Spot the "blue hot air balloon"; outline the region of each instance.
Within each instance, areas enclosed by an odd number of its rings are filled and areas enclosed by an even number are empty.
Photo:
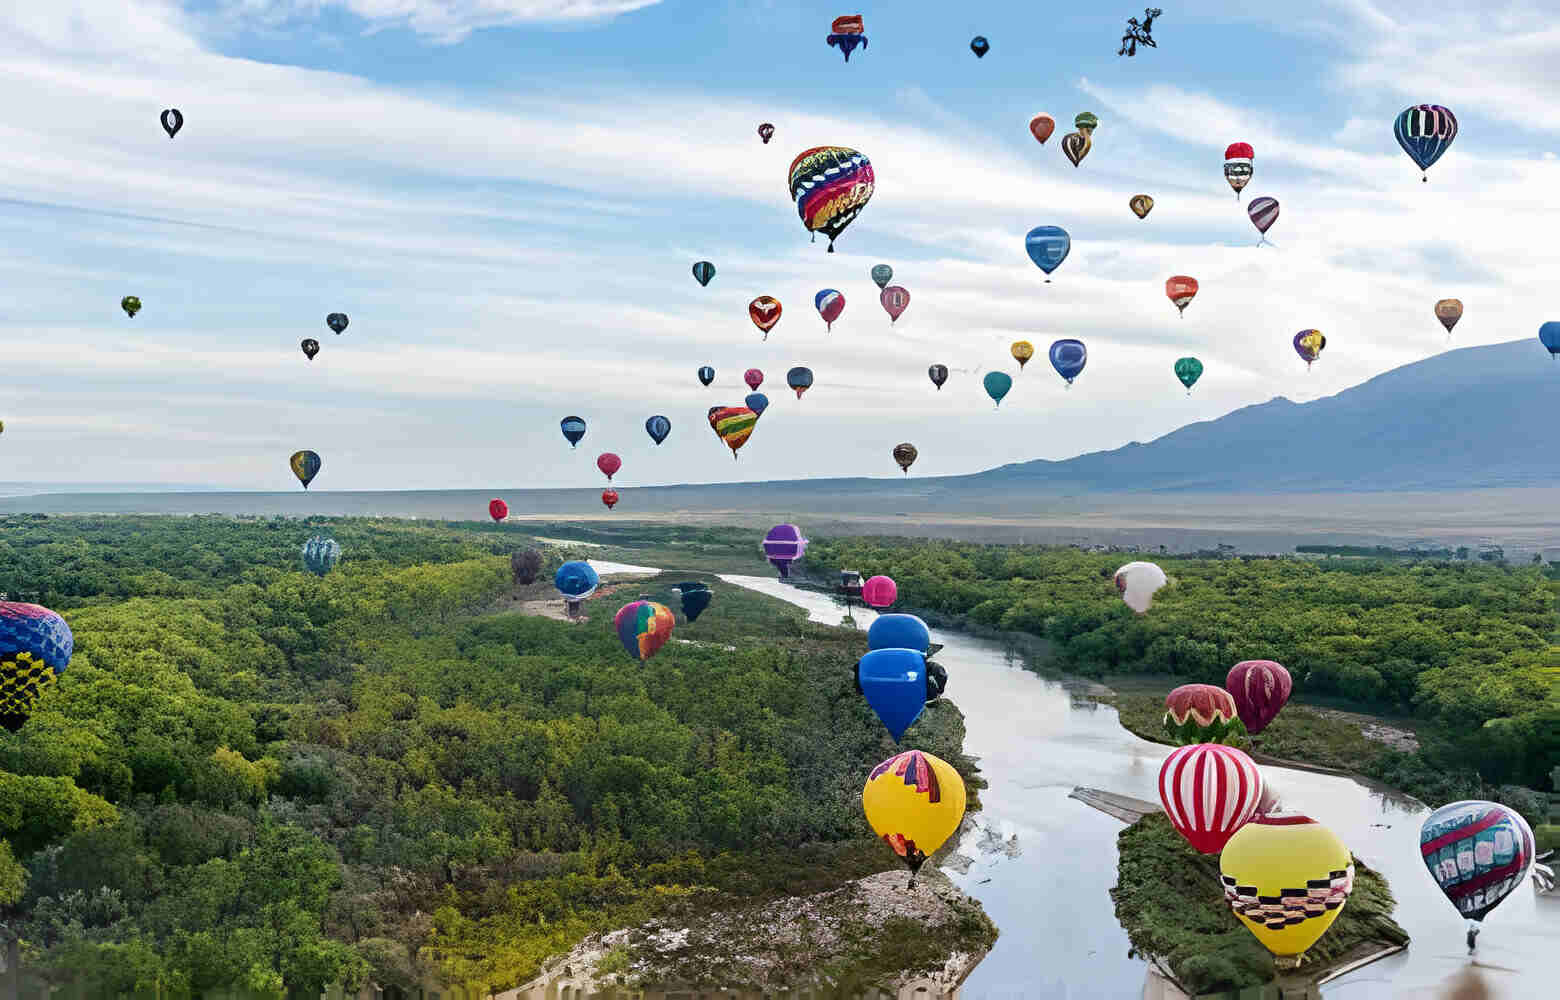
[[[67,667],[73,653],[74,641],[70,628],[57,613],[38,605],[0,600],[0,727],[16,733],[30,716],[44,692]]]
[[[766,535],[762,543],[762,548],[766,557],[777,570],[781,579],[787,579],[793,563],[803,558],[808,541],[802,534],[798,527],[792,524],[781,524],[773,527]]]
[[[1444,154],[1458,134],[1458,123],[1450,109],[1437,105],[1423,104],[1407,108],[1398,115],[1394,124],[1394,134],[1401,147],[1424,172]],[[1421,180],[1428,182],[1426,174]]]
[[[578,416],[570,416],[563,419],[560,424],[563,435],[573,447],[586,435],[586,422]]]
[[[885,648],[870,651],[859,660],[857,666],[857,680],[864,696],[896,742],[901,740],[904,733],[921,714],[927,699],[926,660],[923,653],[907,648]]]
[[[990,372],[983,378],[983,384],[986,392],[999,408],[1001,400],[1008,394],[1012,386],[1012,378],[1004,372]]]
[[[560,566],[555,576],[555,587],[568,604],[576,604],[585,600],[592,596],[599,585],[599,577],[595,569],[586,561],[569,561]]]
[[[747,408],[752,410],[757,416],[761,416],[764,411],[769,405],[769,401],[766,395],[758,392],[754,392],[745,397],[744,404]]]
[[[1553,360],[1554,356],[1560,353],[1560,322],[1550,321],[1541,325],[1538,336],[1541,342],[1549,351]]]
[[[680,594],[681,607],[687,622],[692,623],[711,604],[713,594],[706,583],[690,581],[677,584],[675,588]]]
[[[879,615],[868,630],[868,643],[871,650],[895,648],[910,649],[925,653],[931,645],[930,631],[924,621],[916,615],[897,613]]]
[[[340,559],[341,551],[339,544],[333,539],[319,535],[309,538],[302,548],[302,558],[307,571],[323,577],[332,570]]]
[[[647,419],[645,425],[646,431],[658,446],[666,439],[671,430],[671,423],[667,417],[660,415],[656,415]]]
[[[1070,237],[1066,231],[1057,226],[1040,226],[1031,230],[1026,236],[1025,247],[1031,259],[1044,272],[1049,275],[1065,260],[1070,251]]]
[[[1087,356],[1085,345],[1081,341],[1074,339],[1061,339],[1051,345],[1049,354],[1051,362],[1056,371],[1065,379],[1069,386],[1085,367]]]

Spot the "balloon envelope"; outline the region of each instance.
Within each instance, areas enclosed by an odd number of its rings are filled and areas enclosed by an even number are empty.
[[[1255,735],[1267,727],[1286,703],[1292,691],[1292,679],[1287,669],[1277,662],[1269,660],[1250,660],[1237,663],[1229,672],[1226,679],[1226,688],[1233,698],[1240,717],[1248,733]]]
[[[896,742],[901,741],[905,731],[919,717],[926,701],[926,662],[923,653],[910,649],[889,648],[870,651],[861,658],[857,665],[857,678],[864,696]]]
[[[610,481],[615,473],[621,468],[622,462],[618,455],[609,452],[599,455],[596,463],[599,469]]]
[[[326,318],[327,326],[335,333],[339,335],[349,326],[349,319],[347,314],[337,312],[328,314]]]
[[[1175,749],[1164,761],[1159,773],[1159,794],[1168,819],[1196,850],[1205,854],[1219,853],[1229,839],[1253,814],[1262,794],[1262,777],[1256,765],[1246,753],[1235,748],[1212,743],[1199,743]]]
[[[910,303],[910,293],[903,287],[895,285],[884,288],[880,294],[880,302],[885,311],[890,315],[891,323],[895,322],[903,313]]]
[[[904,648],[926,653],[931,644],[929,627],[915,614],[891,614],[880,614],[872,623],[868,630],[869,649]]]
[[[1039,226],[1031,230],[1026,236],[1025,245],[1027,253],[1035,264],[1044,272],[1049,275],[1064,261],[1070,252],[1070,237],[1066,231],[1057,226]]]
[[[1422,171],[1427,171],[1445,152],[1456,138],[1458,131],[1457,119],[1450,109],[1439,105],[1422,104],[1407,108],[1398,115],[1394,123],[1394,134],[1401,147]]]
[[[681,605],[686,621],[692,623],[712,603],[713,594],[707,584],[689,581],[678,584],[675,589],[679,592]]]
[[[712,366],[701,366],[698,370],[697,375],[702,384],[707,387],[713,382],[716,373]]]
[[[773,527],[766,535],[762,543],[763,552],[770,562],[777,570],[781,579],[788,578],[791,565],[803,557],[808,541],[802,534],[798,527],[792,524],[781,524]]]
[[[1327,931],[1341,911],[1353,888],[1354,868],[1351,852],[1333,832],[1306,816],[1277,814],[1254,817],[1228,839],[1220,855],[1220,870],[1226,898],[1236,916],[1269,951],[1292,964]]]
[[[1114,576],[1115,585],[1127,605],[1139,614],[1145,613],[1151,605],[1153,594],[1169,581],[1161,568],[1150,562],[1136,561],[1124,565],[1117,570]]]
[[[788,171],[788,186],[799,215],[808,230],[826,235],[829,240],[829,251],[833,253],[835,241],[860,213],[872,196],[875,185],[873,167],[867,157],[856,150],[837,146],[822,146],[805,150],[794,159]]]
[[[769,401],[766,395],[755,391],[744,398],[744,405],[754,413],[755,417],[759,417],[768,407]]]
[[[1541,325],[1538,336],[1541,342],[1552,355],[1560,354],[1560,322],[1550,321]]]
[[[134,318],[136,314],[142,307],[141,300],[136,296],[124,296],[121,301],[121,306],[130,318]]]
[[[291,470],[306,490],[321,469],[322,463],[319,455],[312,451],[304,450],[293,453],[290,457],[289,463]]]
[[[884,575],[876,575],[864,581],[862,595],[864,603],[874,608],[880,609],[892,605],[897,598],[897,586],[892,578]]]
[[[766,341],[768,333],[779,322],[783,310],[780,302],[771,296],[763,295],[756,298],[750,302],[748,309],[750,319],[763,334]]]
[[[887,286],[894,273],[892,267],[886,264],[878,264],[871,268],[870,274],[875,284],[881,289]]]
[[[586,434],[586,422],[578,416],[570,416],[563,419],[560,424],[563,435],[573,448]]]
[[[318,576],[323,576],[330,572],[338,562],[341,554],[340,545],[334,540],[324,536],[313,536],[304,543],[301,551],[303,563],[308,571]]]
[[[161,124],[171,140],[183,126],[183,114],[177,109],[170,108],[162,111],[160,117]]]
[[[1248,216],[1253,224],[1264,237],[1265,243],[1265,234],[1278,219],[1280,212],[1280,207],[1277,199],[1270,197],[1260,197],[1255,199],[1247,207]]]
[[[965,812],[966,792],[962,779],[952,766],[930,754],[911,750],[878,764],[870,773],[862,794],[863,809],[871,827],[905,862],[913,872],[958,830]]]
[[[1063,153],[1076,169],[1092,148],[1092,141],[1088,134],[1080,131],[1066,134],[1061,141]]]
[[[663,415],[653,415],[644,422],[647,433],[658,447],[669,436],[671,429],[671,423],[668,418]]]
[[[1253,174],[1254,149],[1249,143],[1237,142],[1229,145],[1225,152],[1224,173],[1229,184],[1239,197],[1240,193],[1249,182]]]
[[[758,126],[757,131],[761,138],[763,143],[767,145],[773,135],[775,130],[773,124],[765,122]]]
[[[18,731],[34,710],[41,695],[68,666],[74,647],[73,635],[64,620],[56,613],[39,605],[21,602],[0,601],[0,726],[12,732]]]
[[[618,502],[620,498],[617,491],[611,488],[603,490],[601,497],[601,501],[609,510],[613,509]]]
[[[1178,274],[1166,280],[1165,287],[1166,295],[1183,315],[1185,308],[1193,299],[1198,292],[1199,286],[1195,278]]]
[[[739,407],[714,407],[709,411],[708,420],[717,437],[730,448],[735,458],[737,451],[748,441],[759,415],[746,405]]]
[[[1029,128],[1033,136],[1039,143],[1044,144],[1054,132],[1056,125],[1054,118],[1050,115],[1045,113],[1041,113],[1034,116],[1029,123]]]
[[[756,368],[750,368],[744,374],[744,381],[751,390],[757,390],[761,385],[764,379],[764,375],[762,371]]]
[[[495,498],[490,501],[488,509],[490,516],[495,522],[504,520],[508,514],[508,507],[505,501],[499,498]]]
[[[1050,347],[1049,356],[1054,369],[1070,384],[1084,369],[1087,359],[1087,349],[1081,341],[1074,339],[1063,339],[1055,342]]]
[[[1487,801],[1465,800],[1442,806],[1426,817],[1420,833],[1420,850],[1423,861],[1443,893],[1466,919],[1480,921],[1525,881],[1536,856],[1534,834],[1522,816],[1506,806]]]
[[[555,574],[554,583],[557,590],[566,600],[579,601],[589,598],[599,586],[599,577],[595,569],[586,561],[570,561],[564,563]]]
[[[1034,348],[1031,342],[1021,340],[1013,343],[1010,347],[1010,354],[1019,363],[1021,370],[1034,354]]]
[[[904,442],[895,446],[892,453],[894,460],[906,474],[918,456],[918,451],[912,443]]]
[[[948,378],[949,371],[946,365],[934,364],[929,366],[928,371],[928,376],[930,380],[939,391]]]
[[[1326,344],[1326,337],[1318,330],[1311,329],[1298,332],[1294,337],[1292,342],[1294,349],[1300,358],[1306,361],[1308,368],[1312,362],[1318,359]]]
[[[305,338],[300,342],[300,346],[307,359],[312,360],[318,353],[320,349],[319,343],[316,339],[310,338]]]
[[[528,549],[523,551],[513,553],[511,557],[511,568],[515,582],[524,585],[529,585],[535,582],[542,565],[541,553],[535,549]]]
[[[1177,359],[1174,366],[1174,372],[1179,381],[1189,390],[1193,387],[1203,372],[1203,365],[1197,358],[1191,357]]]
[[[795,393],[799,400],[805,391],[813,385],[813,373],[809,368],[798,366],[790,369],[787,374],[787,384]]]
[[[999,406],[1001,401],[1010,390],[1012,385],[1012,378],[1006,372],[990,372],[983,378],[983,385],[988,395]]]
[[[1240,725],[1236,704],[1230,692],[1214,685],[1204,684],[1186,684],[1173,689],[1165,699],[1166,711],[1162,721],[1164,729],[1178,744],[1223,743],[1245,729]]]
[[[846,303],[845,297],[836,289],[822,289],[815,296],[815,306],[821,317],[826,323],[826,329],[832,329],[832,324],[842,313]]]
[[[614,616],[614,628],[622,645],[631,657],[640,661],[648,660],[665,645],[671,635],[675,620],[671,611],[659,603],[643,600],[639,600],[623,606]]]
[[[707,286],[716,273],[716,268],[710,261],[698,261],[692,267],[692,273],[701,286]]]
[[[1129,201],[1129,206],[1134,213],[1140,219],[1144,219],[1154,206],[1154,198],[1145,194],[1139,194],[1133,196]]]
[[[1449,334],[1460,319],[1463,313],[1463,305],[1459,299],[1442,299],[1435,304],[1434,311],[1436,316]]]
[[[973,53],[979,58],[983,58],[990,47],[988,40],[983,36],[975,36],[970,43],[970,47]]]

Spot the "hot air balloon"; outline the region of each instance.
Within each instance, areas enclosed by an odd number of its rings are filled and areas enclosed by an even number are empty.
[[[892,648],[868,651],[858,662],[856,669],[857,683],[869,705],[886,727],[896,743],[902,740],[905,730],[916,721],[925,706],[927,692],[925,655],[910,649]]]
[[[291,469],[306,490],[310,483],[317,475],[320,470],[322,463],[319,455],[313,451],[306,450],[293,453],[290,457],[289,464]]]
[[[1033,344],[1024,340],[1013,342],[1010,348],[1010,355],[1019,363],[1021,371],[1034,354]]]
[[[1146,218],[1154,205],[1154,198],[1145,194],[1138,194],[1129,199],[1129,207],[1140,220]]]
[[[716,267],[710,261],[699,261],[692,265],[692,274],[702,287],[706,287],[716,274]]]
[[[868,203],[874,190],[875,179],[871,163],[865,155],[846,147],[824,146],[807,149],[794,159],[789,170],[789,189],[805,227],[814,233],[823,232],[829,239],[829,252],[834,252],[834,242]]]
[[[1299,331],[1294,337],[1292,343],[1296,352],[1307,364],[1308,370],[1313,362],[1318,359],[1326,344],[1326,338],[1320,331],[1313,329]]]
[[[863,808],[871,828],[901,857],[914,876],[929,855],[934,854],[959,828],[965,811],[966,792],[963,780],[952,766],[930,754],[913,750],[896,755],[872,769],[863,791]]]
[[[842,313],[846,303],[845,297],[836,289],[822,289],[815,296],[815,307],[822,318],[826,323],[826,330],[832,330],[832,324]]]
[[[799,400],[805,391],[813,385],[813,372],[807,367],[798,366],[790,369],[787,374],[787,384],[795,393]]]
[[[861,599],[863,584],[859,573],[851,570],[841,570],[840,575],[840,581],[836,589],[845,597],[847,608],[849,608],[853,599]],[[877,647],[871,645],[869,631],[869,649]]]
[[[844,56],[844,60],[848,63],[851,52],[859,45],[863,49],[868,47],[868,40],[864,33],[864,23],[861,15],[848,15],[835,18],[832,24],[832,31],[825,40],[830,47],[838,47]]]
[[[702,366],[698,369],[697,376],[702,384],[707,387],[712,383],[715,377],[715,371],[712,366]]]
[[[1225,152],[1224,174],[1228,182],[1239,198],[1242,190],[1249,182],[1253,174],[1254,149],[1249,143],[1237,142],[1229,145]]]
[[[625,605],[619,609],[614,618],[614,628],[623,647],[634,660],[644,661],[649,659],[665,645],[671,635],[675,620],[671,611],[662,604],[645,600],[638,600]]]
[[[744,374],[744,381],[751,390],[757,390],[762,384],[764,377],[763,372],[756,368],[750,368]]]
[[[36,604],[0,601],[0,727],[16,733],[31,715],[44,691],[67,667],[73,651],[74,641],[70,628],[57,613]]]
[[[708,585],[697,581],[678,583],[674,588],[680,595],[681,607],[687,622],[692,623],[712,602],[713,594]]]
[[[876,609],[881,609],[892,605],[897,598],[897,586],[891,577],[883,575],[876,575],[866,580],[863,586],[863,600],[865,604]]]
[[[1254,199],[1247,209],[1249,218],[1262,236],[1257,246],[1268,243],[1265,234],[1278,219],[1280,209],[1278,200],[1270,197],[1262,197]]]
[[[1424,173],[1421,181],[1428,182],[1427,171],[1446,151],[1457,136],[1458,124],[1455,115],[1448,108],[1438,105],[1421,104],[1407,108],[1398,115],[1394,124],[1394,134],[1400,145]]]
[[[616,490],[608,488],[603,490],[601,497],[602,503],[611,511],[620,500],[620,496]]]
[[[918,452],[913,444],[906,442],[895,446],[892,452],[893,458],[906,475],[918,456]]]
[[[1176,829],[1195,849],[1204,854],[1218,853],[1241,826],[1251,818],[1262,795],[1262,776],[1255,763],[1242,750],[1217,744],[1199,743],[1175,749],[1164,761],[1159,774],[1159,793],[1167,818]]]
[[[171,140],[183,126],[183,114],[178,109],[170,108],[162,111],[160,117],[161,124]]]
[[[581,603],[593,595],[599,585],[599,577],[595,569],[587,561],[569,561],[560,566],[554,577],[555,588],[564,599],[570,617],[578,615]]]
[[[939,391],[948,378],[949,374],[949,370],[946,365],[938,364],[929,365],[928,372],[928,376],[930,380]]]
[[[1029,123],[1029,129],[1036,140],[1043,145],[1054,132],[1055,128],[1055,119],[1050,115],[1043,112],[1034,116]]]
[[[527,549],[523,551],[512,553],[511,560],[512,575],[515,582],[522,585],[529,585],[535,582],[542,565],[542,558],[540,552],[535,549]]]
[[[894,273],[892,267],[886,264],[878,264],[871,269],[870,274],[875,284],[881,289],[887,286]]]
[[[124,296],[121,301],[121,307],[130,318],[134,318],[136,314],[142,307],[141,300],[136,296]]]
[[[1077,131],[1092,139],[1092,135],[1098,124],[1098,118],[1094,113],[1088,112],[1081,112],[1075,118],[1074,124]]]
[[[1062,150],[1067,158],[1076,169],[1092,148],[1092,142],[1089,136],[1081,132],[1073,132],[1064,136],[1061,145]]]
[[[970,43],[970,50],[979,58],[983,58],[985,54],[989,51],[990,46],[988,40],[983,36],[975,36]]]
[[[586,434],[586,422],[578,416],[567,416],[559,423],[563,434],[573,448]]]
[[[1467,921],[1467,944],[1471,954],[1484,917],[1524,883],[1535,858],[1535,837],[1522,815],[1505,806],[1487,801],[1464,800],[1439,807],[1426,818],[1420,832],[1420,849],[1425,865],[1444,894]]]
[[[507,504],[503,499],[495,498],[490,501],[488,508],[490,516],[495,522],[502,522],[508,515],[508,508]]]
[[[744,404],[748,409],[752,410],[756,417],[761,417],[762,413],[766,410],[769,404],[769,400],[765,394],[756,392],[750,394],[744,398]]]
[[[1049,356],[1054,369],[1064,378],[1069,387],[1086,366],[1087,352],[1085,345],[1079,340],[1069,338],[1055,341],[1050,347]]]
[[[1253,817],[1227,840],[1220,857],[1220,870],[1226,898],[1236,916],[1275,957],[1275,963],[1283,968],[1297,968],[1305,951],[1325,933],[1341,911],[1353,888],[1354,868],[1351,853],[1336,835],[1306,815],[1267,814]]]
[[[316,339],[310,338],[306,338],[301,341],[300,346],[307,359],[311,361],[318,353],[320,349],[320,344]]]
[[[599,455],[596,463],[600,471],[611,481],[613,476],[621,467],[622,463],[620,457],[614,453],[607,452]]]
[[[880,304],[891,317],[891,326],[901,316],[910,303],[910,294],[906,288],[895,285],[884,288],[880,294]]]
[[[1224,689],[1210,684],[1186,684],[1173,689],[1166,697],[1162,724],[1165,731],[1178,745],[1205,743],[1227,743],[1246,732],[1240,720],[1234,698]]]
[[[341,551],[339,544],[333,539],[318,535],[312,537],[305,542],[301,550],[302,560],[306,569],[315,575],[323,577],[333,569],[340,559]]]
[[[1444,299],[1438,301],[1433,308],[1436,316],[1450,336],[1453,329],[1460,319],[1463,313],[1463,305],[1459,299]]]
[[[1151,605],[1154,593],[1169,581],[1161,568],[1150,562],[1136,561],[1121,566],[1114,575],[1114,583],[1127,605],[1139,614],[1145,613]]]
[[[645,421],[645,430],[658,447],[669,436],[671,429],[671,423],[668,418],[663,415],[653,415]]]
[[[1008,394],[1012,385],[1012,377],[1003,372],[990,372],[983,378],[983,385],[989,397],[993,399],[999,409],[1001,400]]]
[[[1203,371],[1203,364],[1195,357],[1185,357],[1177,360],[1174,366],[1174,372],[1179,381],[1186,387],[1188,396],[1190,395],[1192,387],[1199,379]]]
[[[780,524],[773,527],[766,535],[762,542],[762,548],[765,555],[778,572],[780,580],[789,578],[790,570],[793,563],[803,558],[808,542],[798,527],[792,524]]]
[[[929,629],[923,620],[915,615],[897,613],[879,615],[872,623],[868,631],[869,649],[905,648],[930,655],[931,639]]]
[[[3,433],[4,429],[4,422],[0,420],[0,433]]]
[[[340,335],[348,326],[350,321],[345,313],[334,312],[327,315],[326,320],[326,324],[335,334]]]
[[[1553,361],[1555,355],[1560,354],[1560,322],[1550,321],[1541,325],[1538,335],[1541,342],[1550,353]]]
[[[1067,257],[1070,252],[1070,236],[1065,230],[1055,226],[1039,226],[1031,230],[1026,236],[1025,245],[1027,253],[1035,264],[1047,275],[1051,274]]]
[[[1282,665],[1270,660],[1251,660],[1238,662],[1229,672],[1226,679],[1226,688],[1232,695],[1240,717],[1248,733],[1255,735],[1267,727],[1286,703],[1292,689],[1292,677]]]
[[[775,129],[773,124],[765,122],[758,126],[757,132],[760,136],[763,143],[767,145],[774,133]]]
[[[1178,275],[1167,279],[1165,286],[1166,295],[1178,309],[1180,314],[1184,316],[1184,310],[1191,302],[1197,293],[1199,288],[1198,282],[1193,277]]]
[[[719,439],[731,449],[735,461],[737,451],[748,441],[759,416],[751,409],[745,406],[740,407],[712,407],[708,414],[709,423]]]
[[[761,295],[750,302],[748,309],[750,318],[754,324],[764,335],[763,339],[767,341],[767,335],[781,319],[782,307],[779,301],[768,295]]]

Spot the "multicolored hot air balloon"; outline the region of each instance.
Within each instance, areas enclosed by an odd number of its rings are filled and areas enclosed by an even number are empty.
[[[1407,108],[1398,115],[1394,124],[1394,134],[1399,144],[1424,173],[1421,181],[1428,182],[1427,170],[1444,154],[1459,133],[1457,119],[1450,109],[1439,105],[1422,104]]]
[[[708,414],[708,419],[713,431],[722,442],[731,449],[735,461],[739,449],[747,442],[759,417],[753,410],[745,406],[734,407],[712,407]]]
[[[707,387],[712,383],[716,375],[715,370],[712,366],[702,366],[698,369],[697,376],[702,384]]]
[[[503,499],[495,498],[489,501],[488,510],[491,518],[496,522],[500,522],[507,518],[508,514],[508,508],[507,504]]]
[[[767,341],[768,334],[780,320],[782,312],[781,303],[776,299],[767,295],[761,295],[750,302],[748,309],[749,316],[754,324],[764,335],[763,339]]]
[[[1435,316],[1443,325],[1449,336],[1463,314],[1463,305],[1460,300],[1454,298],[1440,300],[1435,304],[1434,309]]]
[[[881,289],[885,288],[891,279],[894,273],[892,267],[886,264],[879,264],[872,267],[870,275],[875,284]]]
[[[988,40],[983,36],[975,36],[970,43],[970,50],[979,58],[983,58],[985,54],[989,51],[990,46]]]
[[[966,792],[963,780],[952,766],[930,754],[913,750],[896,755],[873,768],[864,788],[862,798],[864,812],[871,827],[899,856],[913,873],[959,829],[965,812]]]
[[[1036,140],[1043,145],[1054,132],[1056,126],[1055,119],[1047,113],[1041,113],[1036,115],[1030,120],[1029,129]]]
[[[320,347],[318,340],[311,338],[306,338],[301,341],[300,346],[307,359],[311,361],[318,354]]]
[[[1010,345],[1010,354],[1019,364],[1021,371],[1034,354],[1033,344],[1025,340],[1019,340]]]
[[[329,573],[339,561],[341,554],[341,548],[335,540],[324,536],[317,535],[308,539],[302,547],[301,552],[303,564],[307,570],[315,575],[323,577]]]
[[[918,456],[918,452],[913,444],[907,442],[896,445],[893,449],[892,454],[895,461],[906,475]]]
[[[1012,378],[1006,372],[990,372],[983,378],[983,387],[998,409],[1002,400],[1012,388]]]
[[[618,492],[614,489],[603,489],[601,496],[601,502],[610,510],[614,509],[620,498]]]
[[[868,630],[869,649],[905,648],[930,655],[931,641],[929,628],[920,617],[909,614],[895,613],[891,614],[880,614],[872,623]]]
[[[1061,143],[1061,147],[1064,154],[1076,169],[1080,164],[1082,159],[1086,157],[1092,148],[1092,142],[1089,136],[1082,132],[1073,132],[1064,136]]]
[[[1165,294],[1178,309],[1179,313],[1184,316],[1184,310],[1197,294],[1199,287],[1198,282],[1193,277],[1178,275],[1167,279],[1165,285]]]
[[[1085,345],[1077,339],[1068,338],[1055,341],[1050,347],[1049,356],[1054,369],[1064,378],[1069,387],[1086,366],[1087,352]]]
[[[74,639],[70,629],[61,616],[49,609],[30,603],[0,601],[0,727],[16,733],[33,713],[42,694],[68,666],[74,647]]]
[[[814,233],[823,232],[829,239],[829,252],[834,252],[834,242],[858,215],[871,198],[875,185],[873,168],[867,157],[856,150],[835,146],[822,146],[805,150],[794,159],[789,170],[789,189],[805,227]]]
[[[768,408],[769,402],[768,398],[764,393],[754,392],[745,397],[744,404],[748,409],[752,410],[757,417],[761,417],[763,412]]]
[[[864,23],[861,15],[847,15],[834,18],[831,32],[825,40],[830,47],[838,47],[844,56],[844,61],[848,63],[851,52],[858,46],[864,49],[868,46],[868,40],[864,33]]]
[[[560,421],[560,427],[563,435],[573,448],[582,440],[586,432],[586,422],[578,416],[569,416]]]
[[[939,391],[949,376],[949,370],[946,365],[938,364],[929,365],[928,372],[928,376],[930,380]]]
[[[678,583],[673,589],[679,593],[681,606],[686,622],[693,623],[703,611],[707,609],[712,601],[713,593],[707,584],[695,581]]]
[[[599,577],[596,570],[587,561],[570,561],[562,564],[555,574],[554,582],[555,588],[563,598],[572,613],[577,613],[579,604],[593,595],[599,585]]]
[[[1178,745],[1202,743],[1226,743],[1246,732],[1240,720],[1234,698],[1224,689],[1210,684],[1186,684],[1173,689],[1166,697],[1162,724],[1165,731]]]
[[[1538,337],[1545,348],[1549,350],[1552,360],[1560,351],[1560,322],[1551,321],[1543,323],[1539,330]]]
[[[716,268],[710,261],[700,261],[692,265],[692,274],[701,286],[706,287],[716,274]]]
[[[1242,190],[1249,182],[1253,174],[1254,149],[1249,143],[1236,142],[1229,145],[1225,151],[1224,174],[1228,182],[1239,198]]]
[[[1258,246],[1269,242],[1266,238],[1266,233],[1277,220],[1280,212],[1280,207],[1277,199],[1264,196],[1255,199],[1247,208],[1248,216],[1261,235]]]
[[[1353,888],[1354,866],[1350,851],[1336,835],[1306,815],[1267,814],[1253,817],[1229,838],[1220,855],[1221,878],[1227,900],[1238,919],[1275,956],[1275,964],[1285,968],[1297,968],[1305,952],[1327,931],[1340,913]]]
[[[1442,806],[1427,816],[1420,833],[1420,850],[1425,865],[1443,893],[1468,922],[1466,941],[1471,954],[1484,917],[1524,883],[1535,858],[1535,837],[1522,815],[1505,806],[1488,801],[1466,800]]]
[[[1233,698],[1240,717],[1248,733],[1254,735],[1264,730],[1272,721],[1286,703],[1292,691],[1292,679],[1287,669],[1277,662],[1269,660],[1251,660],[1238,662],[1229,672],[1226,679],[1226,688]]]
[[[765,122],[758,126],[757,131],[761,138],[763,144],[767,145],[774,134],[775,128],[773,124]]]
[[[1313,329],[1299,331],[1294,337],[1292,342],[1295,352],[1307,363],[1308,371],[1313,362],[1318,359],[1326,344],[1326,338],[1320,331]]]
[[[805,391],[813,385],[813,372],[807,367],[798,366],[790,369],[787,374],[787,385],[795,392],[797,399],[801,398]]]
[[[793,563],[803,558],[808,542],[798,527],[792,524],[780,524],[773,527],[766,535],[762,542],[762,549],[766,557],[778,572],[780,579],[787,579]]]
[[[1263,779],[1255,763],[1242,750],[1217,744],[1200,743],[1178,748],[1170,753],[1161,767],[1158,782],[1160,798],[1169,821],[1195,849],[1204,854],[1218,853],[1241,826],[1251,818],[1262,796]]]
[[[141,300],[136,296],[124,296],[121,301],[121,307],[129,317],[133,319],[142,306]]]
[[[1163,570],[1152,562],[1134,561],[1119,568],[1114,575],[1114,584],[1128,606],[1139,614],[1145,613],[1151,605],[1154,593],[1167,584],[1168,580]]]
[[[926,659],[923,653],[907,648],[869,650],[857,663],[856,679],[864,697],[897,743],[901,741],[905,732],[916,720],[924,709],[927,694]]]
[[[1186,387],[1188,397],[1191,393],[1191,390],[1203,372],[1203,364],[1196,357],[1184,357],[1177,360],[1174,365],[1174,372],[1179,381]]]
[[[1055,226],[1040,226],[1034,228],[1026,235],[1025,248],[1031,259],[1045,274],[1049,275],[1057,269],[1070,253],[1070,236],[1065,230]]]
[[[761,385],[764,379],[764,375],[762,371],[756,368],[750,368],[744,374],[744,381],[751,390],[757,390]]]
[[[880,303],[891,319],[892,326],[908,307],[910,300],[910,294],[907,289],[896,285],[884,288],[880,294]]]
[[[1140,220],[1147,216],[1154,206],[1154,200],[1151,196],[1144,194],[1138,194],[1129,199],[1129,207]]]
[[[826,323],[826,330],[832,330],[832,324],[842,313],[846,303],[845,297],[836,289],[822,289],[815,296],[815,306],[820,316]]]
[[[291,470],[306,490],[321,468],[322,464],[319,454],[309,450],[294,452],[290,457],[289,463]]]
[[[635,660],[646,661],[662,648],[670,638],[675,622],[672,612],[662,604],[645,600],[638,600],[625,605],[619,609],[614,618],[614,629],[626,652]]]
[[[863,586],[863,600],[865,604],[876,609],[886,608],[894,603],[897,598],[897,586],[892,578],[885,575],[876,575],[866,580]]]
[[[340,335],[348,326],[350,321],[346,314],[338,312],[334,312],[327,315],[326,320],[326,324],[335,334]]]
[[[177,109],[171,108],[162,110],[160,117],[161,124],[171,140],[183,126],[183,114]]]

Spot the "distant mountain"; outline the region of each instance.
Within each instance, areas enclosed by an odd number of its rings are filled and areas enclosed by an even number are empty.
[[[1454,350],[1392,370],[1337,395],[1302,404],[1281,397],[1177,430],[1158,439],[1059,461],[1040,460],[1008,465],[957,480],[974,487],[1058,489],[1080,491],[1292,492],[1436,490],[1553,485],[1560,482],[1554,430],[1560,413],[1560,362],[1553,362],[1534,339]]]

